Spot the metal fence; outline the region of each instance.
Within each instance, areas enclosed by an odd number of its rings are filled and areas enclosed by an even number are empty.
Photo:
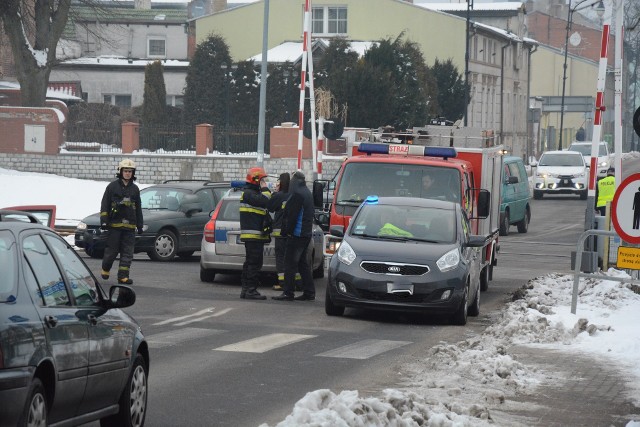
[[[139,129],[139,150],[144,152],[157,153],[182,153],[191,154],[196,152],[195,127],[147,126],[141,125]],[[122,142],[121,126],[114,126],[112,130],[100,129],[87,126],[80,123],[67,126],[66,148],[75,151],[121,152]],[[214,152],[221,154],[241,154],[257,152],[258,136],[258,129],[251,127],[214,127]],[[269,132],[265,132],[265,141],[264,150],[265,154],[269,154]]]

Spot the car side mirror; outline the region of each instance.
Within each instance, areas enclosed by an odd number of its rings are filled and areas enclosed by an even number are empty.
[[[323,204],[323,196],[325,185],[324,181],[316,180],[313,183],[313,197],[314,207],[318,208],[322,208]]]
[[[134,290],[128,286],[120,285],[113,285],[109,290],[108,308],[125,308],[131,306],[135,303],[136,299],[136,295]]]
[[[335,225],[330,227],[330,233],[332,236],[339,237],[344,237],[344,227],[341,225]]]
[[[490,208],[490,191],[484,189],[479,190],[477,209],[477,218],[486,218],[489,216]]]

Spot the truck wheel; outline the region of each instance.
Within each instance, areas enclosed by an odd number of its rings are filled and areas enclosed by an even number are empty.
[[[502,222],[501,222],[499,230],[499,234],[502,236],[507,236],[509,233],[510,223],[510,219],[509,210],[505,210],[505,211]]]
[[[527,233],[528,229],[528,226],[530,222],[531,215],[529,206],[527,206],[525,211],[525,215],[523,219],[517,223],[518,232],[521,233]]]
[[[479,316],[480,312],[480,297],[481,291],[479,287],[476,292],[476,295],[472,304],[468,309],[468,315],[471,316],[475,317]]]
[[[491,266],[487,265],[481,270],[480,275],[480,290],[483,291],[487,291],[489,287],[489,283],[490,279],[489,277],[489,273]]]
[[[534,190],[533,193],[533,195],[534,199],[538,200],[542,199],[543,195],[543,193],[542,192],[538,190]]]

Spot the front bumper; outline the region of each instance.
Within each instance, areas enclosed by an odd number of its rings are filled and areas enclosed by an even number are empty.
[[[451,315],[458,309],[463,301],[468,272],[462,265],[455,269],[445,273],[440,273],[434,265],[428,273],[420,275],[404,276],[385,274],[373,274],[361,269],[359,260],[348,266],[342,264],[335,256],[331,258],[328,275],[327,290],[334,304],[344,306],[393,311],[440,315]]]
[[[542,178],[536,177],[534,181],[534,190],[551,193],[572,193],[579,194],[587,190],[587,177],[582,177],[561,176],[557,177],[546,177]]]

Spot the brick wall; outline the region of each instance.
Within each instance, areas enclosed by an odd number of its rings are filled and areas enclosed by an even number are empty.
[[[0,110],[0,121],[2,125],[2,132],[0,132],[0,146],[3,152],[14,153],[34,152],[54,155],[58,153],[60,146],[64,140],[64,127],[66,119],[62,111],[52,108],[40,108],[6,107],[2,106]]]
[[[247,169],[256,165],[256,159],[243,156],[226,156],[222,157],[198,156],[148,155],[135,154],[130,156],[92,153],[63,153],[53,156],[48,155],[0,153],[0,168],[10,169],[25,172],[48,173],[73,178],[110,181],[114,179],[118,163],[124,158],[130,158],[136,161],[138,182],[145,184],[155,184],[171,179],[236,180],[245,178]],[[279,158],[277,159],[265,159],[264,168],[268,174],[276,176],[283,172],[290,172],[296,169],[296,158]],[[323,175],[325,179],[332,177],[338,169],[341,163],[342,158],[324,159],[323,166]],[[312,175],[311,160],[304,160],[303,169],[310,182]]]

